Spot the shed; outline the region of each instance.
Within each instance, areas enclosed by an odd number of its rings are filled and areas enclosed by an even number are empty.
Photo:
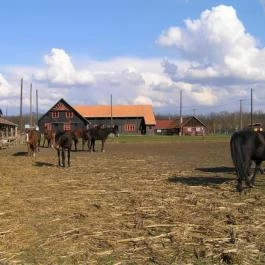
[[[10,121],[9,121],[1,116],[0,117],[0,137],[1,139],[11,137],[17,137],[17,131],[18,125]]]
[[[177,124],[176,120],[174,119],[157,119],[156,121],[155,132],[156,134],[163,135],[171,135],[176,134],[178,133]]]

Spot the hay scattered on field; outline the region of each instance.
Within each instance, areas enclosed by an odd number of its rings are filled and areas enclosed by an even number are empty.
[[[5,264],[219,264],[264,264],[265,242],[265,184],[264,177],[258,176],[257,187],[243,194],[235,192],[233,172],[225,143],[186,145],[163,143],[149,146],[109,143],[107,153],[72,152],[72,167],[63,169],[56,167],[56,155],[47,148],[41,150],[35,159],[23,156],[14,156],[14,152],[22,152],[23,145],[17,151],[5,150],[0,155],[1,174],[0,179],[0,263]],[[212,156],[213,150],[218,150],[218,156]],[[186,158],[179,157],[179,153],[186,154]],[[206,154],[211,154],[211,160]],[[197,152],[203,154],[198,157]]]

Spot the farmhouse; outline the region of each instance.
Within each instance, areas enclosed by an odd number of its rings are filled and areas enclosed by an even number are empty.
[[[194,116],[190,116],[186,117],[182,117],[182,123],[180,122],[180,118],[176,119],[170,119],[172,120],[166,119],[161,119],[156,121],[155,132],[156,134],[169,135],[177,134],[178,135],[192,135],[196,136],[201,135],[205,135],[206,131],[206,125],[203,124],[199,119]]]
[[[183,135],[202,136],[205,135],[206,131],[206,125],[197,118],[194,116],[190,116],[188,117],[184,117],[182,121],[182,125],[180,122],[180,118],[177,122],[178,124],[179,132]]]
[[[156,123],[152,107],[151,105],[97,105],[95,106],[76,106],[74,107],[76,111],[86,118],[87,121],[93,125],[118,126],[119,132],[123,134],[147,134],[149,135],[154,134],[154,129]]]
[[[62,130],[66,131],[73,130],[79,128],[86,128],[88,125],[88,121],[82,116],[63,99],[60,99],[57,103],[44,114],[38,121],[38,125],[41,132],[44,132],[45,128],[47,130],[63,131]]]

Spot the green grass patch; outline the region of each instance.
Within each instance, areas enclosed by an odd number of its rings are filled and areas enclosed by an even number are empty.
[[[117,138],[111,138],[115,141],[122,142],[120,143],[141,142],[198,142],[217,141],[229,141],[230,139],[230,135],[217,135],[197,136],[190,136],[164,135],[121,135]]]

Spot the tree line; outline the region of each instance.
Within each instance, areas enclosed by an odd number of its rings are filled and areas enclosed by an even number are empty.
[[[253,124],[260,123],[261,125],[265,125],[265,113],[261,112],[262,111],[252,113],[252,120],[251,118],[251,114],[246,112],[241,113],[239,112],[230,112],[222,111],[222,112],[197,115],[195,117],[199,119],[206,127],[207,134],[230,134],[239,129],[248,127],[251,123],[251,119]],[[169,117],[164,115],[156,115],[156,118],[162,119],[160,118],[168,119]],[[179,119],[179,115],[176,115],[169,118],[173,119]]]

